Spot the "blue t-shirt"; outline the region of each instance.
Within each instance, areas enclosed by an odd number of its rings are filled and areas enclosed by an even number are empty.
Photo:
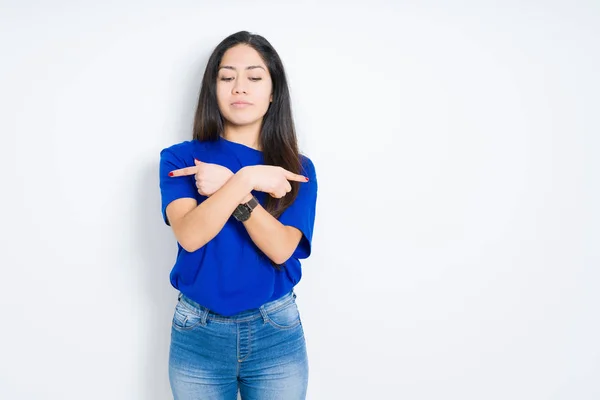
[[[232,216],[217,235],[202,247],[194,252],[188,252],[178,243],[177,258],[169,276],[172,286],[193,300],[219,314],[229,316],[246,310],[258,308],[265,303],[279,298],[291,290],[300,280],[302,275],[300,259],[307,258],[310,254],[315,215],[317,192],[317,181],[314,165],[308,157],[301,156],[303,169],[301,173],[309,178],[309,182],[301,183],[297,197],[278,219],[282,224],[298,228],[303,234],[301,241],[291,257],[279,271],[275,269],[270,260],[252,241],[244,225]],[[181,177],[169,177],[168,173],[173,170],[195,165],[194,158],[204,162],[217,164],[227,167],[234,173],[245,166],[264,164],[262,152],[243,145],[221,138],[216,141],[186,141],[162,150],[160,154],[160,184],[163,220],[168,224],[166,209],[169,203],[180,198],[195,198],[199,204],[207,198],[197,192],[194,175]],[[252,191],[263,207],[268,193]]]

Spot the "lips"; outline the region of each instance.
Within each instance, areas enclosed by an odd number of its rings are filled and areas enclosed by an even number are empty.
[[[245,102],[235,102],[231,104],[231,107],[235,109],[243,109],[247,108],[251,106],[251,103]]]

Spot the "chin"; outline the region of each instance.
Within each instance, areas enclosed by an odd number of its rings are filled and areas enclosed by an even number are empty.
[[[246,126],[255,124],[260,122],[262,120],[260,119],[245,119],[235,118],[233,119],[228,119],[228,123],[232,125],[233,126]]]
[[[247,116],[245,117],[233,115],[234,116],[228,115],[230,116],[226,116],[226,120],[232,125],[238,126],[242,126],[255,124],[261,122],[263,116]]]

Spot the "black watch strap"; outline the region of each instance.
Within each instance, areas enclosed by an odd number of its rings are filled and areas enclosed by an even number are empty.
[[[251,213],[259,204],[258,200],[254,196],[246,203],[242,203],[234,210],[233,215],[237,220],[243,222],[249,219]]]
[[[252,198],[246,203],[245,204],[252,210],[258,206],[259,204],[258,199],[257,201],[256,197],[252,196]]]

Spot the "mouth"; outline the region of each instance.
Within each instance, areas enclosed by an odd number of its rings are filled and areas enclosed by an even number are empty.
[[[245,102],[235,102],[231,104],[231,105],[236,108],[242,108],[247,107],[252,105],[251,103]]]

